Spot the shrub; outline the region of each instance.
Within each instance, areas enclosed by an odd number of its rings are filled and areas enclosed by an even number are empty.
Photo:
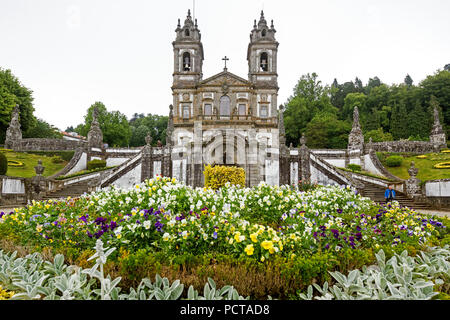
[[[56,163],[55,164],[64,162],[64,160],[60,157],[62,156],[55,155],[57,156],[53,156],[51,160],[52,163]]]
[[[361,166],[356,164],[350,164],[346,167],[349,169],[354,172],[358,172],[361,171]]]
[[[87,163],[87,170],[91,170],[99,168],[105,168],[106,166],[106,160],[103,160],[95,159],[88,162]]]
[[[389,167],[397,167],[401,166],[403,159],[403,157],[393,155],[395,156],[390,156],[387,158],[386,159],[386,165]]]
[[[5,175],[7,171],[8,167],[8,161],[4,153],[0,153],[0,175]]]
[[[245,187],[245,172],[243,168],[224,166],[215,166],[207,165],[204,170],[205,182],[205,188],[211,188],[216,190],[224,186],[228,182],[232,185],[240,185],[241,187]]]

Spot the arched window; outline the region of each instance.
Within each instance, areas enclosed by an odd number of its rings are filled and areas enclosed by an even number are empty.
[[[230,116],[230,107],[231,101],[229,97],[227,96],[222,96],[220,99],[220,106],[219,108],[220,116]]]
[[[191,36],[190,35],[189,29],[186,29],[185,32],[185,36],[187,37]]]
[[[260,56],[260,67],[262,71],[268,71],[268,56],[267,52],[263,52]]]
[[[183,70],[186,71],[190,71],[191,69],[191,60],[189,52],[184,52],[183,55]]]
[[[264,28],[262,31],[262,37],[265,37],[266,35],[266,31]]]

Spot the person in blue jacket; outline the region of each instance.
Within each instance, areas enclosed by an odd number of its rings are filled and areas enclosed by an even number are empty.
[[[386,188],[385,195],[386,203],[387,203],[395,199],[395,190],[393,190],[391,185],[390,184],[387,190]]]

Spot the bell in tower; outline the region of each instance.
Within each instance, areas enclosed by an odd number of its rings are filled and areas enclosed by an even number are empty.
[[[267,23],[264,16],[264,12],[262,11],[258,23],[254,22],[253,28],[250,34],[250,42],[248,46],[247,58],[249,67],[249,81],[255,83],[263,83],[264,86],[277,87],[277,59],[278,43],[275,38],[276,31],[273,24],[273,19],[270,26]]]

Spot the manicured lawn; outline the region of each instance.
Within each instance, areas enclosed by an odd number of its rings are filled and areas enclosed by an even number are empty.
[[[19,167],[8,166],[7,176],[13,176],[18,177],[29,178],[35,176],[35,172],[34,167],[38,165],[38,160],[42,160],[42,164],[45,168],[43,176],[49,176],[54,174],[66,166],[68,162],[64,161],[60,163],[52,163],[52,157],[40,155],[24,153],[9,151],[1,151],[4,152],[8,160],[12,160],[20,162],[25,166]]]
[[[433,153],[425,154],[426,158],[422,159],[416,157],[419,155],[409,154],[395,153],[381,152],[377,152],[377,155],[387,170],[397,177],[404,179],[408,179],[409,177],[408,169],[409,169],[412,161],[414,161],[415,165],[419,170],[417,177],[423,181],[439,179],[450,179],[450,169],[437,169],[433,166],[442,162],[446,162],[450,161],[450,153]],[[400,155],[404,157],[401,167],[387,167],[385,159],[391,155]]]

